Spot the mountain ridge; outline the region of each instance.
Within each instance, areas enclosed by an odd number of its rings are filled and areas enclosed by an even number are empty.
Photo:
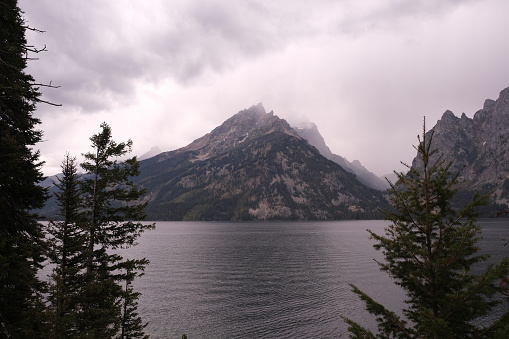
[[[477,111],[471,119],[463,112],[459,118],[451,110],[446,110],[433,128],[428,131],[427,135],[434,132],[433,146],[440,151],[446,161],[452,163],[451,172],[460,172],[460,188],[463,193],[477,191],[488,193],[492,192],[492,204],[500,206],[491,206],[490,209],[509,207],[509,152],[507,152],[509,145],[509,87],[501,91],[497,100],[486,99],[482,108]],[[412,166],[418,166],[417,158],[413,159]]]
[[[304,139],[318,150],[322,155],[338,164],[349,172],[355,174],[362,183],[372,188],[383,191],[390,187],[386,180],[377,176],[362,165],[359,160],[349,161],[345,158],[332,152],[326,144],[324,139],[318,130],[316,124],[309,122],[296,126],[292,126],[285,120],[280,118],[272,111],[267,113],[261,102],[246,109],[242,110],[237,114],[229,118],[222,124],[203,136],[195,140],[188,145],[173,151],[159,153],[195,151],[200,151],[195,160],[204,160],[225,148],[223,143],[225,135],[221,133],[227,128],[235,125],[242,127],[235,130],[236,135],[232,138],[228,135],[233,147],[238,143],[240,144],[250,137],[248,131],[254,126],[260,130],[267,124],[273,123],[281,125],[285,133],[296,137],[300,137]],[[148,157],[144,156],[139,159],[144,160]],[[153,157],[158,154],[152,154]],[[272,130],[277,127],[275,125]]]
[[[343,157],[333,154],[320,134],[316,125],[311,123],[296,129],[272,112],[267,113],[262,103],[240,111],[206,134],[183,147],[140,160],[141,175],[133,180],[148,190],[143,199],[148,203],[147,212],[149,219],[158,220],[324,220],[364,218],[369,219],[381,217],[378,208],[387,208],[388,204],[382,191],[367,186],[361,173],[366,169],[357,161],[349,162]],[[509,205],[509,87],[501,91],[497,100],[486,99],[482,107],[470,119],[464,112],[459,118],[447,109],[428,134],[434,132],[434,146],[443,154],[444,160],[452,162],[452,172],[461,171],[458,204],[466,203],[475,190],[491,194],[493,203],[485,209],[486,216]],[[46,206],[44,215],[48,216],[55,212],[55,206]],[[419,166],[416,157],[412,162],[412,166]],[[54,178],[47,178],[46,185]]]
[[[296,132],[305,139],[313,146],[317,148],[320,153],[327,158],[335,162],[341,166],[346,170],[356,175],[359,180],[364,184],[370,187],[383,191],[389,188],[389,185],[386,180],[377,176],[364,167],[359,160],[349,161],[345,158],[332,152],[326,144],[324,139],[319,132],[317,125],[311,122],[308,122],[295,128]]]
[[[186,146],[140,162],[141,177],[136,181],[149,190],[147,214],[161,220],[323,220],[380,216],[376,209],[387,202],[381,193],[360,183],[355,175],[325,157],[294,130],[288,123],[271,112],[267,113],[261,103],[239,112],[205,135]]]

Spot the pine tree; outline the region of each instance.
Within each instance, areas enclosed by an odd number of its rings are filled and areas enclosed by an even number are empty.
[[[367,310],[376,316],[379,334],[375,335],[360,325],[346,318],[352,338],[508,338],[509,310],[493,322],[477,328],[472,321],[488,314],[500,299],[494,296],[503,288],[496,283],[509,272],[509,264],[507,257],[497,264],[489,265],[484,272],[477,274],[472,271],[473,266],[485,262],[489,256],[479,254],[477,242],[481,237],[481,228],[475,223],[477,216],[475,208],[485,203],[487,197],[476,195],[468,205],[457,211],[451,205],[451,199],[456,192],[455,186],[458,182],[458,174],[452,175],[449,170],[451,163],[446,163],[432,146],[433,131],[426,135],[425,127],[417,148],[420,166],[410,168],[407,174],[397,173],[400,180],[389,189],[390,197],[394,209],[385,212],[385,218],[391,222],[383,236],[370,231],[371,237],[377,241],[374,248],[382,250],[386,261],[379,263],[381,270],[387,272],[407,294],[406,307],[403,311],[404,318],[387,309],[352,284],[353,290],[366,304]]]
[[[59,188],[59,192],[55,193],[60,210],[58,214],[63,217],[63,221],[50,221],[48,227],[49,238],[48,243],[48,257],[51,263],[55,265],[52,276],[52,287],[49,299],[53,313],[51,321],[52,325],[52,335],[56,338],[63,338],[73,336],[76,331],[76,320],[79,307],[79,301],[84,265],[85,235],[82,227],[80,211],[81,205],[81,198],[79,188],[79,176],[77,172],[76,158],[66,154],[61,166],[62,170],[62,176],[54,185]]]
[[[131,151],[132,142],[118,143],[112,140],[111,128],[103,122],[101,132],[90,137],[94,152],[83,154],[86,160],[80,165],[87,171],[80,187],[83,193],[85,226],[87,234],[87,248],[85,252],[85,277],[80,328],[84,337],[112,337],[119,331],[122,321],[122,304],[124,293],[122,285],[123,275],[118,273],[126,269],[130,264],[130,260],[125,260],[117,253],[110,253],[110,251],[132,246],[143,231],[153,228],[154,224],[144,224],[138,221],[145,219],[144,209],[147,203],[137,203],[144,192],[136,187],[130,178],[139,174],[139,166],[136,156],[123,161],[117,160]]]
[[[45,324],[41,294],[42,285],[35,275],[43,260],[43,238],[41,226],[30,210],[42,207],[46,199],[46,191],[36,184],[43,180],[40,169],[42,164],[39,159],[39,152],[33,150],[33,146],[41,140],[42,133],[34,128],[40,121],[33,116],[40,94],[31,75],[26,73],[28,47],[25,37],[26,27],[16,0],[2,0],[0,6],[0,155],[0,336],[12,338],[38,338],[44,330],[41,326]]]
[[[123,304],[121,328],[121,332],[120,339],[125,339],[140,338],[147,339],[149,335],[145,335],[144,330],[148,323],[143,323],[142,319],[137,311],[138,302],[137,301],[141,295],[139,292],[135,292],[132,285],[134,279],[143,275],[144,267],[148,264],[148,260],[129,260],[124,263],[123,267],[125,271],[123,278],[125,285],[123,297]]]

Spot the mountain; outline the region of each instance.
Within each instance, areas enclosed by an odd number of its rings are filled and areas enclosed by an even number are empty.
[[[140,162],[141,175],[135,180],[150,193],[146,196],[148,218],[155,220],[320,220],[379,217],[377,208],[387,204],[382,193],[363,184],[352,174],[336,163],[326,158],[294,130],[288,123],[271,112],[267,113],[261,103],[236,114],[209,133],[178,150],[163,153]]]
[[[477,111],[473,118],[469,118],[463,113],[459,118],[450,111],[446,111],[432,129],[434,133],[434,146],[442,153],[446,161],[453,161],[452,170],[456,172],[461,171],[461,193],[467,198],[475,190],[487,193],[493,191],[493,202],[494,206],[488,207],[493,213],[495,209],[506,208],[509,204],[509,87],[501,91],[498,100],[485,99],[483,108]],[[414,158],[412,166],[417,166],[418,162]]]
[[[56,215],[59,213],[59,209],[55,195],[59,190],[55,183],[59,183],[59,178],[61,178],[63,174],[59,173],[59,174],[47,177],[43,181],[38,184],[48,190],[48,198],[43,209],[32,211],[43,217],[52,219],[56,219],[60,218]]]
[[[344,157],[334,154],[326,144],[324,139],[319,132],[315,123],[307,123],[295,128],[295,129],[298,134],[309,142],[312,146],[316,147],[319,152],[328,159],[334,161],[346,170],[356,175],[360,182],[372,188],[379,190],[385,190],[389,188],[389,185],[385,179],[380,178],[368,170],[357,160],[350,162]]]
[[[160,148],[157,146],[153,146],[149,151],[138,157],[138,160],[144,160],[150,158],[159,154],[162,152]]]

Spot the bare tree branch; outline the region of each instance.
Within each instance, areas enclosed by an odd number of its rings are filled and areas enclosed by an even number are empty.
[[[62,86],[56,86],[52,85],[52,81],[50,81],[49,84],[35,83],[30,84],[33,86],[37,86],[53,88],[59,88]]]
[[[27,52],[38,53],[42,52],[47,51],[47,47],[45,43],[44,47],[39,49],[34,46],[28,45],[25,46],[25,49]]]
[[[34,53],[38,53],[47,51],[47,46],[45,43],[43,48],[36,48],[35,46],[31,45],[24,45],[25,53],[25,59],[28,60],[39,60],[39,58],[32,58],[28,57],[28,52]],[[36,86],[52,88],[59,88],[62,86],[54,86],[52,85],[52,81],[50,81],[49,84],[37,83],[31,83],[31,86]],[[35,102],[39,102],[54,106],[62,106],[62,104],[57,104],[44,100],[37,98]],[[46,32],[29,26],[27,25],[22,26],[27,30],[29,30],[38,33],[43,33]],[[0,60],[0,61],[4,62],[1,59]]]
[[[36,99],[37,102],[40,102],[54,106],[59,106],[59,107],[63,105],[61,104],[57,104],[47,101],[40,99]]]
[[[35,28],[33,28],[27,25],[24,25],[26,26],[22,26],[26,29],[39,33],[44,33],[46,32]]]

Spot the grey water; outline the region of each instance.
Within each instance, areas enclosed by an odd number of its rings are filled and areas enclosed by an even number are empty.
[[[124,253],[133,258],[147,257],[150,261],[144,276],[135,281],[135,289],[142,293],[139,303],[139,312],[148,324],[145,332],[153,338],[180,338],[185,332],[189,339],[240,338],[334,338],[347,337],[347,326],[340,317],[345,316],[357,321],[369,328],[376,329],[374,320],[364,309],[364,305],[351,291],[350,283],[354,284],[378,301],[398,313],[404,304],[405,295],[384,272],[379,271],[376,260],[382,260],[382,254],[375,250],[366,228],[382,234],[387,221],[365,221],[311,222],[158,222],[156,229],[143,234],[138,245]],[[509,253],[509,246],[504,246],[509,236],[509,219],[482,220],[484,238],[481,243],[482,250],[491,254],[496,261]],[[509,309],[509,302],[501,306]]]

